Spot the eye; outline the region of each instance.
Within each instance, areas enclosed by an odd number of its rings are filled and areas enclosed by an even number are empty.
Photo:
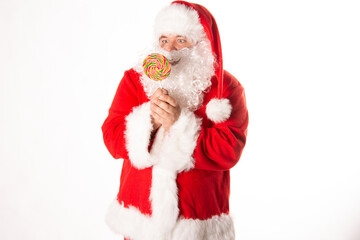
[[[181,43],[185,43],[187,41],[184,39],[178,39],[178,42]]]
[[[164,44],[168,43],[168,40],[166,39],[164,39],[160,41],[162,42],[160,43]]]

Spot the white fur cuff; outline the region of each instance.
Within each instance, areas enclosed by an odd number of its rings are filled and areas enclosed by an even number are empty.
[[[150,155],[148,151],[148,147],[150,142],[151,134],[153,127],[151,120],[150,109],[150,103],[148,102],[134,108],[132,113],[129,114],[126,118],[126,130],[125,134],[126,140],[126,146],[129,154],[129,158],[131,162],[136,168],[141,169],[149,167],[153,165],[150,159]]]
[[[156,166],[173,171],[179,172],[193,168],[194,164],[194,160],[192,157],[193,152],[196,146],[197,141],[201,127],[201,119],[196,118],[194,113],[183,109],[179,118],[173,125],[168,132],[164,132],[164,128],[160,128],[160,129],[154,142],[153,148],[151,152],[151,157],[155,158],[157,162]]]

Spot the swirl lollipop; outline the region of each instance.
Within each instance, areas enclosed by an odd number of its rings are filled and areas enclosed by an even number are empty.
[[[146,75],[151,79],[155,81],[160,81],[160,82],[165,79],[170,75],[171,70],[171,66],[167,58],[164,56],[160,54],[156,53],[152,53],[146,57],[143,63],[143,68]]]

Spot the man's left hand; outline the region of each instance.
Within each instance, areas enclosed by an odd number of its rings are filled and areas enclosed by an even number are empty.
[[[181,112],[181,108],[175,100],[175,99],[170,96],[165,94],[161,94],[159,97],[151,100],[151,110],[152,114],[155,119],[156,120],[161,123],[161,124],[167,132],[173,124],[177,121],[179,117]]]

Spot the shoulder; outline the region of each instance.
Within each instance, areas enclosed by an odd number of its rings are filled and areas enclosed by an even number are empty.
[[[133,68],[132,68],[125,71],[122,79],[120,84],[124,84],[132,87],[139,88],[140,85],[141,87],[140,73],[139,73]]]
[[[138,81],[140,78],[140,73],[139,73],[133,68],[129,69],[124,72],[124,78],[128,78],[132,80],[132,81],[136,81],[134,80]]]
[[[138,79],[140,78],[140,73],[138,73],[134,68],[130,68],[132,69],[128,69],[128,70],[124,72],[128,74],[129,74],[130,77]]]
[[[124,72],[124,78],[123,76],[126,85],[136,90],[136,93],[139,99],[138,99],[140,103],[148,101],[149,99],[146,94],[143,85],[141,78],[141,73],[137,72],[135,68],[132,68]]]
[[[223,90],[222,97],[225,98],[229,98],[236,97],[236,95],[242,95],[244,91],[244,89],[241,83],[231,74],[228,71],[224,70],[223,81]],[[212,98],[217,97],[218,85],[218,80],[215,75],[214,75],[211,80],[212,83],[210,88],[206,93],[204,99],[204,103],[206,103],[212,99]]]
[[[235,94],[239,96],[244,94],[244,88],[242,84],[238,81],[239,80],[227,71],[224,70],[223,85],[223,93],[224,97],[230,96]]]
[[[238,80],[237,78],[232,75],[232,74],[225,70],[224,71],[224,78],[223,80],[224,88],[238,88],[243,90],[244,89],[242,85]]]

